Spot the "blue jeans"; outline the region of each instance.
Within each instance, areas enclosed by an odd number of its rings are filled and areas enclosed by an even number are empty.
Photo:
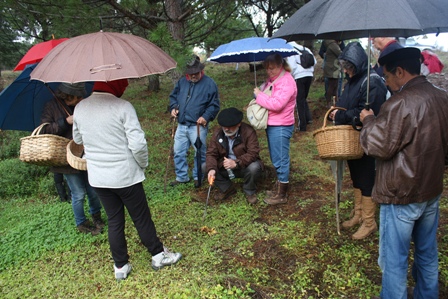
[[[86,193],[88,197],[89,207],[90,207],[89,212],[92,215],[97,213],[101,211],[101,204],[98,196],[94,190],[89,184],[88,179],[87,171],[80,171],[79,173],[69,174],[64,174],[68,185],[71,191],[72,203],[72,207],[74,214],[76,227],[87,220],[84,211],[84,200]]]
[[[178,124],[174,139],[174,163],[176,176],[176,180],[180,182],[188,182],[190,179],[188,173],[188,168],[187,153],[190,146],[194,144],[197,138],[197,126],[195,125],[190,126]],[[206,139],[208,131],[208,126],[204,127],[200,125],[200,139],[202,143],[201,150],[201,165],[205,162],[206,154]],[[193,179],[196,180],[198,179],[197,171],[196,148],[195,146],[195,153],[193,175]]]
[[[408,258],[411,240],[413,240],[415,248],[414,258],[414,262],[412,266],[412,274],[415,281],[414,298],[439,299],[438,272],[438,255],[436,233],[438,225],[440,195],[426,202],[403,205],[380,204],[380,232],[379,255],[378,263],[382,271],[382,284],[381,299],[407,299],[407,282]]]
[[[290,138],[292,137],[294,129],[294,125],[289,126],[268,126],[266,130],[268,145],[271,161],[273,165],[276,170],[278,182],[279,181],[282,183],[289,183],[290,161],[289,151],[290,147]]]

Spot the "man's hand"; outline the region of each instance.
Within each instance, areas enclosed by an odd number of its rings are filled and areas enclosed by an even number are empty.
[[[215,181],[215,177],[216,171],[212,169],[212,171],[211,169],[208,173],[208,179],[209,185],[213,185],[214,179]]]
[[[373,110],[370,109],[370,110],[363,109],[360,113],[360,121],[363,122],[364,118],[369,115],[374,115]]]
[[[201,115],[197,121],[197,123],[205,127],[207,123],[207,122]]]
[[[69,125],[73,125],[73,115],[71,115],[67,117],[66,120]]]
[[[176,118],[178,114],[179,110],[177,109],[172,109],[171,114],[172,117]]]
[[[225,169],[235,169],[237,166],[237,164],[235,160],[224,157],[224,160],[223,165]]]

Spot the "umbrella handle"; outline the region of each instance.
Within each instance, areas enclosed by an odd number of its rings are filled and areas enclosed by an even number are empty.
[[[352,125],[353,129],[358,130],[356,131],[360,131],[362,130],[362,126],[360,127],[357,126],[358,118],[359,117],[354,116],[352,120]],[[368,104],[366,104],[364,109],[369,110],[370,110],[370,105]]]

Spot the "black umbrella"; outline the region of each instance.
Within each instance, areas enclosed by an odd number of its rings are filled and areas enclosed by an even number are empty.
[[[202,159],[201,152],[202,142],[200,139],[200,125],[201,124],[197,123],[197,137],[195,143],[194,141],[194,145],[196,148],[196,156],[197,170],[198,182],[198,186],[199,188],[202,184]]]
[[[342,40],[372,36],[388,36],[403,37],[448,31],[448,6],[445,0],[329,0],[311,0],[292,15],[279,29],[272,37],[283,38],[289,41],[293,40],[316,39],[331,39]]]

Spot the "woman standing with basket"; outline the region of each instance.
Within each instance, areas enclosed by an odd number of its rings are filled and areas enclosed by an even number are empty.
[[[73,211],[77,228],[81,233],[90,233],[97,236],[102,230],[105,225],[101,217],[101,204],[97,194],[88,182],[87,171],[81,171],[68,166],[52,167],[50,170],[55,173],[63,173],[71,192],[72,206]],[[73,111],[75,107],[86,95],[85,83],[74,83],[76,84],[61,83],[55,93],[55,97],[49,102],[45,106],[41,117],[42,123],[49,123],[42,128],[42,134],[52,134],[62,136],[72,140]],[[89,211],[92,216],[93,223],[86,218],[84,211],[84,202],[86,193],[90,207]]]
[[[359,118],[360,111],[366,107],[367,89],[367,78],[368,58],[362,46],[357,42],[352,42],[346,46],[339,57],[339,60],[344,71],[348,78],[341,96],[336,104],[337,107],[344,108],[347,110],[337,109],[337,108],[330,113],[329,118],[333,120],[336,125],[351,125],[354,121],[356,125],[361,125]],[[358,224],[362,224],[352,238],[358,240],[365,238],[377,230],[377,225],[375,219],[376,204],[372,201],[371,197],[375,176],[375,159],[364,154],[360,159],[347,160],[354,189],[354,204],[353,217],[349,220],[342,223],[342,227],[348,229]],[[369,107],[374,111],[375,115],[378,114],[381,105],[385,102],[386,98],[387,90],[384,82],[380,76],[376,74],[374,70],[370,68],[369,101]]]

